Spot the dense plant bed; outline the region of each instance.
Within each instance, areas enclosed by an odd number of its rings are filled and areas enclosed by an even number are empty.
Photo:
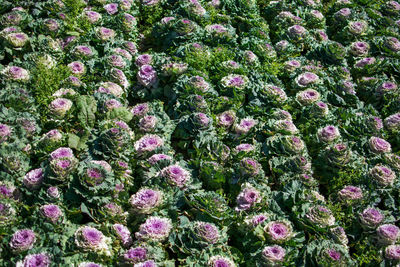
[[[400,262],[400,153],[400,90],[400,4],[395,1],[374,0],[289,0],[273,1],[211,0],[52,0],[44,1],[0,0],[0,266],[36,267],[55,266],[93,267],[98,266],[209,266],[214,267],[253,266],[397,266]]]

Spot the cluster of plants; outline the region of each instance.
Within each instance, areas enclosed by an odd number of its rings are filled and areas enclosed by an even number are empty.
[[[400,5],[397,1],[341,0],[247,0],[1,0],[0,8],[0,266],[35,267],[60,266],[92,267],[105,266],[198,266],[223,267],[246,266],[396,266],[400,263],[400,137]]]

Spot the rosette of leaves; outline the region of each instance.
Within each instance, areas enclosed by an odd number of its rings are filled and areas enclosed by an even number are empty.
[[[217,71],[222,77],[233,73],[236,74],[245,74],[245,70],[243,65],[235,60],[229,59],[228,60],[220,62],[216,67],[215,65],[215,71]]]
[[[94,204],[108,203],[111,200],[112,196],[111,192],[115,187],[116,182],[112,170],[108,169],[105,164],[97,161],[85,160],[80,163],[77,169],[77,172],[72,183],[74,186],[70,189],[72,190],[86,201],[89,203]]]
[[[355,141],[359,140],[360,136],[372,137],[373,136],[381,136],[383,132],[383,121],[379,116],[375,116],[366,114],[350,115],[356,110],[350,109],[348,110],[343,110],[340,112],[342,117],[347,117],[342,127],[344,136],[349,139]]]
[[[355,62],[355,63],[351,69],[352,73],[353,79],[355,79],[367,76],[372,76],[376,73],[378,73],[386,68],[385,63],[384,58],[366,57],[362,58]]]
[[[299,252],[298,248],[293,248],[289,246],[285,246],[265,244],[266,245],[258,249],[254,252],[248,254],[250,260],[246,262],[246,266],[250,267],[251,266],[263,267],[264,266],[284,266],[290,264],[292,264],[297,261]]]
[[[103,56],[101,59],[101,63],[106,67],[103,68],[117,68],[121,70],[123,70],[125,75],[133,76],[130,70],[131,68],[131,62],[130,58],[127,58],[115,53],[114,51],[111,51]],[[92,71],[90,67],[95,64],[89,64],[92,62],[89,62],[85,64],[88,65],[88,71]]]
[[[138,54],[136,42],[127,41],[123,39],[118,38],[112,42],[104,44],[99,47],[104,53],[103,55],[95,67],[97,67],[96,72],[109,73],[108,71],[113,68],[116,68],[124,71],[124,75],[125,73],[128,78],[131,78],[133,74],[131,70],[137,70],[132,66],[135,62],[134,57]],[[115,82],[119,83],[123,82],[116,77],[110,77],[115,80]],[[125,88],[126,89],[124,84],[119,84]],[[99,79],[96,79],[97,82],[100,82]],[[104,83],[104,80],[100,81]],[[91,42],[90,38],[88,41]]]
[[[336,40],[340,40],[341,42],[346,44],[347,43],[357,40],[364,39],[368,38],[374,31],[373,27],[365,20],[351,20],[353,21],[348,21],[347,25],[339,31],[334,35]]]
[[[193,151],[190,150],[188,151],[193,158],[198,158],[215,161],[221,164],[221,165],[225,165],[230,156],[231,151],[230,147],[225,144],[217,135],[211,135],[206,132],[200,132],[196,138],[193,143]]]
[[[277,54],[282,58],[286,58],[297,55],[302,52],[303,47],[301,46],[297,46],[292,42],[286,41],[288,40],[281,40],[274,44]]]
[[[133,10],[129,12],[120,12],[116,17],[116,23],[121,23],[120,29],[124,32],[124,37],[127,38],[137,38],[138,36],[138,23],[137,10]]]
[[[177,196],[173,194],[172,190],[164,190],[158,187],[141,187],[136,193],[131,196],[129,200],[130,208],[129,213],[132,217],[130,219],[136,222],[139,221],[149,214],[160,213],[164,213],[168,208],[172,210],[175,208],[169,208],[177,203]]]
[[[252,212],[256,212],[262,210],[269,205],[271,194],[271,190],[265,181],[255,181],[253,179],[237,184],[232,184],[229,192],[232,199],[235,203],[235,211],[241,214],[248,214]]]
[[[34,31],[40,33],[44,34],[49,35],[54,38],[61,32],[65,31],[65,27],[66,23],[63,21],[59,19],[48,18],[44,17],[45,18],[38,18],[33,22],[35,22],[33,25]]]
[[[235,121],[232,126],[229,133],[228,134],[229,141],[227,141],[228,143],[231,139],[233,142],[242,141],[246,141],[250,142],[253,135],[258,132],[259,126],[260,123],[256,120],[251,117],[240,118],[235,119]],[[219,122],[221,124],[223,119],[225,118],[218,116]],[[228,117],[229,115],[229,111],[227,113]]]
[[[357,92],[360,98],[367,103],[369,103],[374,99],[370,99],[371,95],[375,95],[376,93],[377,88],[386,80],[389,78],[383,75],[374,75],[369,77],[364,77],[358,80],[357,87]]]
[[[197,39],[199,37],[203,34],[203,29],[195,22],[186,18],[175,18],[166,22],[162,21],[155,26],[152,33],[154,37],[159,38],[159,42],[161,46],[166,47],[170,47],[172,43],[178,44],[185,42],[189,40]]]
[[[214,130],[212,123],[212,119],[207,114],[201,113],[193,113],[188,116],[182,116],[179,121],[177,125],[173,134],[174,138],[182,140],[191,140],[198,136],[200,132],[204,132],[202,133],[211,135],[215,134],[213,130]]]
[[[71,177],[70,175],[75,173],[74,172],[79,162],[77,158],[76,159],[73,155],[71,156],[62,156],[52,159],[49,160],[48,169],[47,168],[48,174],[48,178],[54,181],[59,182],[65,183],[69,182]]]
[[[335,80],[336,82],[342,80],[352,80],[351,73],[348,67],[344,66],[332,65],[328,67],[326,71],[326,75]]]
[[[297,49],[301,50],[308,49],[315,43],[313,42],[312,41],[312,37],[308,29],[298,24],[289,27],[283,32],[279,35],[278,36],[279,40],[287,40],[291,42],[292,44],[296,45]]]
[[[55,232],[59,235],[63,235],[64,225],[68,223],[67,218],[63,207],[58,205],[52,204],[44,204],[34,210],[33,215],[32,213],[36,225],[41,225],[42,231],[51,232]]]
[[[249,105],[253,105],[258,107],[262,109],[267,106],[283,107],[287,103],[288,97],[283,87],[281,86],[277,86],[273,84],[256,84],[252,88],[251,92],[251,96],[249,98]]]
[[[85,260],[90,259],[94,261],[107,262],[112,255],[113,252],[111,247],[113,239],[109,237],[105,227],[100,227],[99,225],[92,223],[84,225],[75,228],[69,241],[70,249],[78,253],[81,258],[81,262]]]
[[[135,153],[136,153],[134,157],[143,159],[144,158],[148,158],[154,154],[161,153],[163,153],[168,154],[171,149],[167,142],[169,142],[169,140],[165,140],[161,137],[157,135],[151,134],[146,134],[140,138],[134,143]]]
[[[7,177],[3,177],[6,178],[1,182],[0,183],[0,197],[1,199],[16,200],[20,200],[21,198],[21,194],[20,189],[18,189],[13,181],[7,179]]]
[[[253,181],[260,181],[263,183],[267,183],[267,177],[266,177],[263,169],[261,163],[257,161],[258,160],[251,158],[245,157],[238,162],[234,163],[232,167],[233,169],[233,173],[229,181],[230,181],[231,184],[235,184],[239,183],[240,184],[246,181],[252,180]]]
[[[311,40],[314,42],[318,42],[320,43],[325,41],[328,40],[328,36],[325,30],[315,29],[311,29],[310,32],[312,36],[313,39]]]
[[[355,262],[350,257],[348,249],[344,245],[336,244],[330,240],[315,240],[308,244],[304,251],[304,264],[318,266],[355,266]]]
[[[186,63],[173,61],[172,62],[170,58],[168,58],[165,63],[161,66],[160,81],[165,84],[171,83],[176,81],[178,77],[188,71],[188,64]]]
[[[206,26],[205,26],[202,34],[202,38],[203,42],[210,45],[223,44],[235,45],[236,43],[237,36],[235,28],[232,25],[228,24],[210,24]]]
[[[177,3],[175,12],[186,18],[199,22],[201,25],[210,19],[210,15],[204,7],[201,1],[193,1],[185,0],[187,1],[182,1]]]
[[[157,101],[152,101],[147,103],[139,104],[136,106],[131,110],[134,115],[132,121],[129,122],[131,126],[135,132],[148,133],[155,133],[164,136],[168,140],[175,128],[175,124],[164,110],[163,102]],[[143,112],[144,113],[135,111],[135,107],[141,108],[147,111]]]
[[[115,120],[111,121],[104,121],[100,123],[100,130],[99,137],[95,140],[94,149],[96,154],[105,158],[111,158],[109,157],[117,158],[123,155],[128,155],[133,152],[131,144],[134,139],[134,133],[126,123],[122,121]]]
[[[138,175],[139,173],[139,177],[142,177],[145,182],[146,179],[150,179],[150,177],[155,177],[156,173],[160,171],[164,168],[172,164],[176,161],[174,160],[172,152],[168,152],[170,153],[162,153],[154,154],[146,159],[140,160],[137,165],[139,167],[137,170]]]
[[[250,85],[250,82],[248,77],[243,75],[230,74],[222,78],[219,84],[220,86],[220,92],[229,97],[232,97],[237,98],[243,100],[241,101],[242,103],[244,99],[242,99],[241,94],[245,91],[247,91]]]
[[[48,106],[49,116],[49,121],[59,126],[69,120],[72,116],[73,112],[75,108],[72,101],[68,98],[71,95],[64,95],[67,97],[58,97],[54,96],[52,97],[53,99]]]
[[[46,133],[41,136],[34,144],[35,153],[38,155],[40,154],[43,155],[50,152],[55,150],[56,148],[61,147],[65,144],[65,136],[62,132],[57,129],[52,129]]]
[[[201,76],[192,76],[182,75],[168,93],[169,101],[175,101],[179,98],[183,98],[189,95],[194,94],[205,96],[218,96],[218,94],[210,82],[206,81],[208,80]]]
[[[272,64],[272,62],[276,59],[277,55],[277,54],[270,41],[268,40],[263,39],[255,37],[245,37],[241,42],[243,49],[245,49],[253,51],[261,60],[266,61]]]
[[[67,47],[70,49],[68,55],[69,56],[71,61],[78,60],[80,60],[84,62],[85,66],[93,65],[95,63],[89,63],[86,61],[95,60],[96,57],[98,57],[98,51],[93,47],[88,44],[87,44],[82,43],[78,44],[73,47]]]
[[[337,169],[350,169],[355,167],[359,163],[363,163],[363,157],[352,151],[348,145],[344,143],[338,143],[328,147],[320,152],[317,160],[314,165],[319,168],[323,168],[330,169],[330,168]]]
[[[308,173],[312,173],[312,168],[310,156],[306,155],[302,156],[301,154],[296,156],[288,157],[284,156],[272,157],[269,161],[269,166],[272,173],[275,177],[279,177],[286,174],[295,175],[303,174]]]
[[[127,123],[131,120],[133,116],[131,112],[129,111],[124,102],[123,100],[123,102],[115,96],[106,94],[99,94],[97,98],[98,102],[99,111],[98,114],[101,118],[105,119],[110,120],[116,119],[121,120]]]
[[[28,35],[22,31],[16,28],[12,28],[16,30],[14,31],[2,34],[0,40],[4,49],[7,54],[14,56],[21,56],[27,53],[31,50],[30,41],[30,39]]]
[[[232,157],[237,160],[240,160],[246,157],[255,158],[260,158],[261,156],[260,154],[261,144],[257,142],[253,143],[255,144],[249,143],[241,143],[232,149]]]
[[[272,19],[271,28],[271,32],[273,39],[277,38],[278,35],[282,35],[286,29],[292,26],[301,22],[301,18],[297,16],[295,16],[290,10],[292,9],[288,9],[288,11],[283,11],[285,10],[283,9],[279,9],[274,11],[275,15]]]
[[[22,177],[27,172],[30,167],[30,163],[31,161],[29,155],[23,150],[26,146],[23,142],[19,143],[18,141],[10,144],[3,144],[0,148],[0,171],[4,177],[16,177],[13,179],[17,179],[17,177]]]
[[[13,9],[10,11],[6,12],[6,10],[7,10],[11,7],[9,2],[6,2],[4,6],[5,9],[3,10],[2,11],[1,24],[4,26],[16,26],[20,27],[24,29],[27,25],[33,18],[32,17],[27,11],[26,9]]]
[[[283,135],[277,134],[273,136],[268,138],[267,138],[263,145],[263,152],[268,159],[274,156],[285,156],[283,155],[289,156],[298,154],[300,155],[306,153],[306,149],[304,141],[300,138],[294,135]]]
[[[21,219],[17,216],[18,208],[17,203],[11,200],[4,199],[0,199],[0,229],[5,230],[3,231],[8,230],[10,226],[9,225],[15,223]]]
[[[0,110],[0,119],[3,123],[8,125],[13,126],[12,137],[18,138],[20,142],[25,142],[26,139],[30,140],[34,137],[40,132],[41,128],[38,119],[34,112],[30,113],[31,112],[19,112],[11,108],[7,108],[3,106]],[[12,139],[8,140],[11,144]]]
[[[144,185],[149,186],[156,186],[162,188],[166,190],[171,190],[180,194],[184,191],[193,189],[198,188],[200,184],[197,177],[193,176],[193,172],[187,162],[181,160],[158,171],[154,168],[151,168],[145,175],[145,179],[143,182]]]
[[[227,227],[223,227],[221,228],[212,223],[204,221],[190,221],[186,216],[180,216],[178,219],[180,223],[174,232],[173,231],[169,237],[169,241],[172,246],[172,249],[182,257],[185,255],[199,255],[202,251],[208,247],[220,247],[225,246],[228,239],[227,232]]]
[[[118,180],[122,181],[126,185],[132,185],[133,178],[132,175],[133,172],[131,168],[132,165],[128,162],[124,160],[117,160],[111,163],[114,170],[115,176]],[[118,190],[116,191],[120,192],[124,191],[123,185],[121,189],[121,184],[118,185]],[[126,192],[127,191],[123,192],[126,193]]]
[[[123,224],[119,223],[115,223],[112,225],[108,225],[108,229],[110,229],[110,231],[114,239],[113,247],[122,247],[126,248],[128,247],[132,244],[133,240],[131,236],[131,233],[127,226]]]
[[[349,80],[345,81],[340,81],[336,83],[336,84],[332,82],[329,86],[333,86],[332,91],[328,92],[326,98],[327,96],[327,99],[332,105],[340,107],[349,108],[358,108],[363,106],[363,103],[361,102],[356,94],[356,84]]]
[[[287,135],[298,134],[299,132],[298,128],[296,126],[291,119],[284,119],[278,118],[280,119],[272,119],[274,118],[267,120],[262,129],[261,132],[263,135],[268,137],[276,134]]]
[[[53,249],[49,246],[49,247],[44,246],[40,248],[34,248],[30,250],[27,254],[23,255],[19,255],[10,259],[5,258],[0,260],[0,263],[3,264],[4,262],[11,263],[11,262],[19,265],[28,264],[34,264],[38,262],[45,264],[56,264],[60,263],[60,262],[59,258],[61,254],[59,250]]]
[[[288,120],[292,121],[293,119],[292,114],[288,111],[283,109],[277,108],[272,108],[268,114],[269,117],[274,120]]]
[[[294,212],[298,218],[299,218],[297,222],[302,229],[307,232],[310,233],[322,235],[322,236],[327,234],[331,228],[335,225],[336,221],[332,211],[324,205],[319,204],[315,204],[308,202],[304,203],[304,204],[296,206]]]
[[[320,58],[329,64],[344,64],[347,56],[346,46],[345,48],[341,43],[333,41],[328,41],[315,48],[315,52],[318,56]]]
[[[389,1],[391,2],[384,3],[384,4],[380,6],[380,10],[386,15],[391,17],[393,16],[397,16],[399,13],[398,7],[397,3],[393,2]]]
[[[243,66],[244,67],[246,72],[248,72],[251,70],[259,70],[261,65],[260,63],[260,59],[257,56],[257,55],[252,52],[254,51],[246,50],[241,50],[240,53],[239,57],[241,61],[240,61]]]
[[[221,265],[229,267],[236,267],[243,259],[241,253],[233,248],[227,246],[223,247],[212,247],[205,249],[203,249],[199,255],[190,256],[181,261],[182,263],[189,266],[217,266]]]
[[[331,29],[333,34],[335,33],[346,26],[348,22],[355,18],[357,14],[356,10],[354,10],[354,5],[353,5],[349,3],[345,3],[341,2],[342,3],[335,3],[330,9],[328,20],[328,25],[329,25]]]
[[[120,257],[120,262],[121,266],[127,267],[128,266],[132,266],[132,264],[141,264],[141,263],[145,264],[145,262],[153,260],[159,264],[172,267],[175,264],[168,260],[168,255],[164,248],[157,246],[144,242],[135,242],[131,247],[123,252]]]
[[[193,114],[191,113],[196,112],[208,113],[210,109],[210,105],[203,96],[199,95],[191,94],[177,102],[172,106],[168,109],[168,113],[172,119],[179,119],[181,116]]]
[[[244,18],[249,19],[247,20],[252,20],[256,19],[258,15],[257,15],[259,11],[258,6],[256,1],[251,1],[244,3],[240,1],[224,0],[222,6],[223,10],[228,14],[232,14],[231,16],[239,17],[240,20],[244,20]]]
[[[307,28],[325,29],[326,27],[326,21],[325,17],[322,12],[321,12],[317,9],[305,9],[303,10],[302,10],[304,15],[300,16],[303,17],[304,17],[307,24]]]
[[[261,233],[263,228],[269,221],[277,219],[280,216],[267,208],[262,211],[254,212],[256,213],[251,213],[245,216],[241,216],[234,226],[234,230],[235,230],[239,233],[234,240],[239,241],[238,246],[243,248],[244,251],[253,251],[255,246],[259,246],[260,244],[257,237],[257,233]]]
[[[102,204],[99,208],[95,209],[90,209],[82,205],[81,204],[81,209],[82,213],[86,213],[86,215],[92,216],[99,221],[106,220],[110,223],[115,223],[126,224],[128,217],[128,212],[125,211],[121,205],[120,205],[115,202],[109,202],[105,204]],[[118,200],[115,201],[119,202]]]
[[[400,171],[400,158],[397,154],[391,153],[389,153],[384,155],[384,162],[394,169],[394,170],[399,171]]]
[[[262,223],[257,225],[253,230],[253,234],[255,234],[258,245],[253,251],[258,249],[260,245],[264,244],[277,245],[288,247],[295,249],[300,249],[305,239],[303,233],[295,231],[291,222],[286,219],[279,216],[273,216],[267,220]],[[246,245],[250,246],[250,244],[246,244]]]
[[[213,191],[205,191],[201,189],[194,192],[186,192],[185,197],[186,202],[191,208],[188,212],[197,220],[211,221],[218,225],[222,225],[227,226],[233,223],[235,216],[236,216],[231,207],[229,207],[226,198],[217,193]]]
[[[313,72],[307,71],[304,72],[300,70],[301,71],[295,71],[299,74],[292,80],[290,89],[291,93],[296,93],[296,103],[300,110],[301,109],[316,102],[320,100],[324,101],[326,94],[326,90],[323,86],[324,80],[320,75]]]
[[[279,186],[285,186],[285,185],[290,183],[293,181],[298,181],[304,186],[308,188],[312,188],[316,189],[320,185],[319,184],[318,180],[314,177],[312,172],[306,172],[298,174],[293,174],[289,172],[279,176],[275,180]]]
[[[212,161],[200,161],[199,168],[199,178],[202,182],[206,189],[213,190],[222,191],[223,193],[225,186],[226,180],[226,176],[229,174],[225,171],[224,167],[216,162]]]
[[[288,182],[279,188],[279,190],[276,194],[275,198],[277,202],[283,209],[291,212],[299,207],[305,203],[313,203],[318,204],[325,205],[325,198],[318,192],[318,188],[312,188],[305,186],[303,182],[297,180],[293,180]],[[300,179],[304,179],[303,177]]]
[[[0,103],[4,106],[8,108],[12,108],[14,110],[18,112],[30,112],[34,114],[36,113],[36,107],[34,103],[35,101],[33,95],[29,91],[25,89],[15,85],[5,84],[5,88],[2,89],[0,93]]]

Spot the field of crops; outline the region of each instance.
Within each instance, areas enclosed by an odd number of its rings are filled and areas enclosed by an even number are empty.
[[[400,5],[397,1],[375,0],[58,0],[0,0],[0,266],[33,267],[111,267],[115,266],[154,267],[191,266],[195,267],[360,266],[400,266]]]

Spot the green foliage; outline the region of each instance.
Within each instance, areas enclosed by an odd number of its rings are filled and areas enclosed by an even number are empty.
[[[96,117],[95,114],[97,110],[97,105],[96,101],[93,96],[79,96],[76,100],[77,117],[81,127],[85,129],[87,131],[94,127]]]
[[[355,260],[356,261],[358,266],[377,266],[383,261],[382,256],[378,250],[377,251],[376,246],[372,245],[369,239],[368,238],[364,238],[355,242],[350,248],[352,250],[356,252],[352,254],[352,256]]]
[[[124,121],[125,122],[129,122],[133,117],[132,113],[126,108],[124,107],[118,107],[113,109],[106,114],[107,119],[111,120],[112,119],[119,119]]]
[[[323,185],[323,190],[326,190],[327,194],[329,195],[333,193],[334,194],[336,193],[344,187],[348,185],[356,185],[361,183],[364,177],[362,170],[358,169],[349,169],[347,170],[341,170],[335,175],[326,179],[325,179],[327,183]]]
[[[267,74],[277,76],[281,74],[282,72],[283,66],[280,62],[276,61],[271,62],[267,61],[264,61],[262,67],[263,71]]]
[[[82,0],[63,0],[64,3],[67,8],[66,17],[66,22],[67,30],[69,30],[69,34],[74,35],[79,35],[79,34],[87,31],[91,26],[91,24],[87,21],[83,19],[82,20],[81,14],[83,13],[83,9],[86,7],[86,3]]]
[[[60,88],[60,83],[64,80],[70,75],[70,71],[67,66],[63,65],[58,65],[52,68],[48,68],[48,66],[41,64],[37,64],[36,68],[32,72],[32,88],[34,97],[40,108],[42,122],[47,120],[46,116],[48,112],[48,104],[53,100],[52,94]]]
[[[78,150],[82,150],[87,148],[86,142],[88,138],[88,135],[83,135],[85,136],[80,137],[72,133],[68,133],[68,146],[71,148]]]

